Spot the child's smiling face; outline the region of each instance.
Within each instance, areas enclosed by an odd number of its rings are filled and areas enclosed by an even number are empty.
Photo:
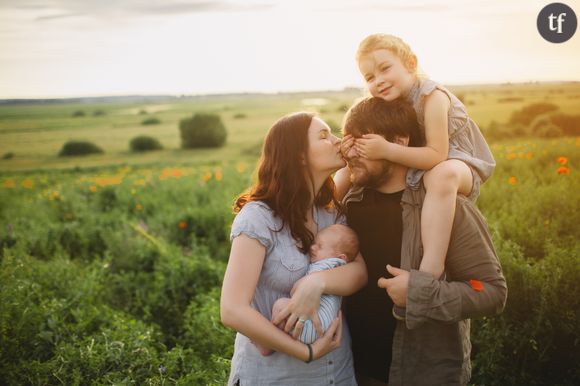
[[[390,101],[407,95],[415,80],[416,62],[403,63],[399,57],[389,50],[383,49],[378,49],[362,57],[359,62],[359,69],[365,80],[372,96],[381,98],[385,100]]]

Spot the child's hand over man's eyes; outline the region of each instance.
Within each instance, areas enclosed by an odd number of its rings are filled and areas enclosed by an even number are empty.
[[[379,135],[375,134],[366,134],[359,138],[355,139],[355,148],[357,152],[361,157],[373,160],[382,159],[386,159],[386,155],[388,152],[388,148],[389,142],[383,137]]]

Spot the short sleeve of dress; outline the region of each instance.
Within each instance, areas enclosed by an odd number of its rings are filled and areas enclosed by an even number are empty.
[[[347,222],[346,216],[342,214],[341,214],[337,216],[336,220],[336,224],[347,225],[348,225]]]
[[[421,85],[419,89],[419,95],[422,99],[423,98],[431,94],[434,90],[439,88],[437,83],[429,79],[424,79],[421,83]]]
[[[233,221],[230,237],[230,242],[236,237],[243,233],[249,237],[255,239],[266,247],[267,253],[269,253],[273,245],[273,235],[274,227],[271,209],[265,204],[260,202],[249,202],[242,208]]]

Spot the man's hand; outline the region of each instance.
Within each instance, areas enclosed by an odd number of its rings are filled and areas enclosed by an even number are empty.
[[[374,134],[366,134],[359,138],[355,139],[355,148],[360,156],[371,160],[388,159],[389,149],[390,144],[385,138],[380,135]]]
[[[409,272],[398,268],[387,265],[386,268],[389,273],[394,277],[389,279],[383,278],[378,279],[378,287],[385,289],[393,301],[395,305],[402,307],[406,307],[406,302],[407,292],[409,277]]]

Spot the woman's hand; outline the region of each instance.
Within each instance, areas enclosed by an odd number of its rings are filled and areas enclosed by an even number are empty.
[[[313,360],[319,359],[330,352],[339,347],[341,343],[342,333],[342,313],[343,312],[339,311],[338,317],[334,320],[327,330],[324,335],[320,336],[312,345],[313,353]]]
[[[375,134],[364,134],[361,138],[357,138],[355,142],[355,148],[359,156],[365,158],[373,160],[384,159],[388,159],[389,149],[391,144],[383,137],[379,135]]]
[[[318,336],[322,336],[323,332],[318,314],[318,309],[320,305],[320,298],[323,293],[324,287],[324,283],[316,272],[302,278],[295,283],[291,293],[291,298],[288,306],[281,311],[272,321],[276,326],[285,319],[287,319],[284,329],[287,333],[293,330],[292,336],[295,338],[299,337],[304,326],[304,321],[310,319],[318,332]]]

